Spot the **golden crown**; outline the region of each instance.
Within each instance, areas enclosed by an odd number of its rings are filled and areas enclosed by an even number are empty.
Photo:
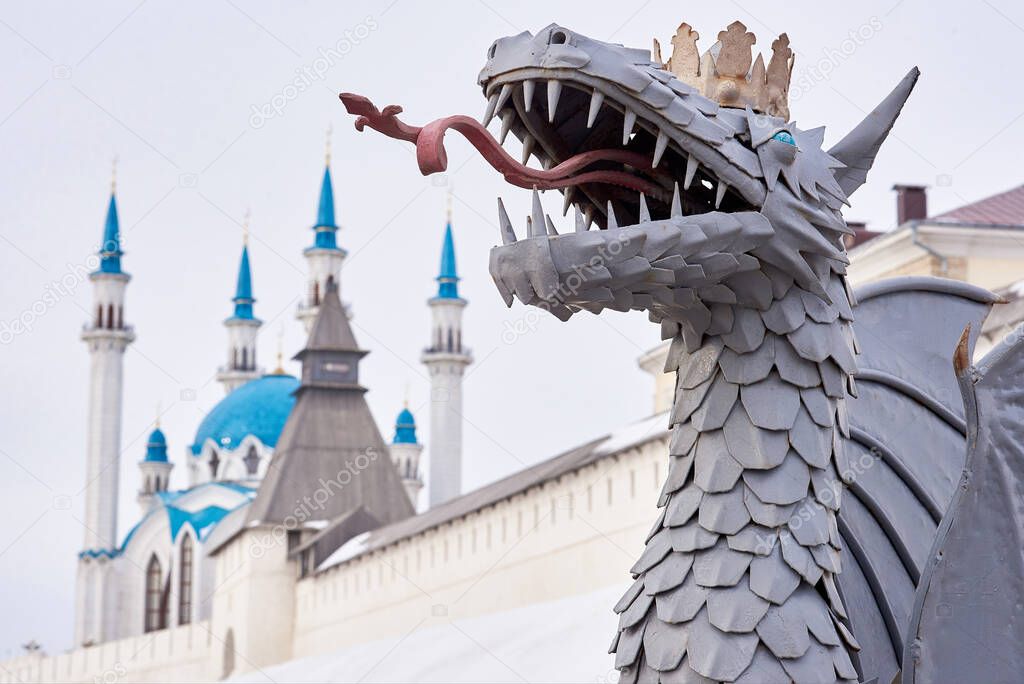
[[[762,54],[752,61],[751,49],[757,38],[739,21],[735,21],[717,35],[718,41],[701,58],[696,45],[699,35],[688,23],[682,23],[671,40],[673,51],[671,58],[663,64],[658,39],[654,40],[653,58],[678,79],[696,88],[700,93],[724,106],[733,107],[750,107],[756,111],[789,120],[788,95],[794,59],[787,34],[783,33],[772,44],[772,56],[766,68]]]

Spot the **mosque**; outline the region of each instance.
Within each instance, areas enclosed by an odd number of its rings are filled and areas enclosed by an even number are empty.
[[[384,445],[363,398],[356,369],[364,352],[356,344],[338,294],[345,251],[338,244],[329,156],[324,170],[312,244],[303,251],[308,267],[308,286],[296,313],[310,340],[298,357],[310,374],[301,380],[283,371],[279,354],[277,369],[265,373],[258,364],[256,342],[262,323],[255,313],[252,271],[247,243],[242,247],[231,315],[224,322],[227,340],[227,359],[216,375],[226,395],[202,420],[187,451],[187,488],[173,492],[168,487],[172,468],[166,436],[157,424],[147,440],[145,454],[138,464],[138,497],[142,518],[121,538],[116,530],[124,352],[135,336],[123,309],[130,276],[122,268],[118,208],[113,188],[108,206],[98,269],[92,275],[95,317],[82,333],[91,357],[87,458],[86,537],[78,558],[75,615],[75,644],[89,646],[209,619],[212,603],[198,598],[209,594],[215,575],[206,544],[224,518],[258,508],[264,516],[290,462],[273,462],[289,419],[299,404],[313,413],[301,428],[306,439],[315,433],[324,437],[323,461],[339,463],[346,439],[355,448],[372,450],[391,459],[381,468],[379,499],[361,510],[378,510],[377,524],[413,514],[424,482],[419,464],[424,445],[417,440],[415,418],[407,406],[398,415],[391,444]],[[433,452],[431,503],[438,503],[459,493],[461,458],[460,404],[462,372],[472,359],[462,347],[461,315],[466,302],[459,297],[453,236],[450,220],[444,234],[437,296],[430,300],[435,322],[424,359],[436,388],[444,387],[448,402],[432,402]],[[339,395],[303,403],[316,387]],[[269,495],[256,501],[261,485]],[[330,435],[331,425],[344,434]]]

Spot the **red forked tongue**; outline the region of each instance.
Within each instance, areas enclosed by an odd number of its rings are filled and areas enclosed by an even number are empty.
[[[444,135],[448,129],[454,129],[465,137],[492,167],[499,171],[509,183],[524,188],[552,189],[574,186],[586,183],[607,183],[651,194],[660,189],[651,182],[623,171],[605,170],[585,171],[576,175],[578,171],[595,162],[610,161],[645,170],[651,170],[650,159],[636,152],[608,149],[590,151],[575,155],[550,170],[533,169],[521,164],[511,157],[478,121],[465,115],[455,115],[438,119],[422,127],[409,126],[396,117],[403,109],[396,105],[389,105],[380,110],[366,97],[350,93],[341,93],[339,97],[350,114],[358,115],[354,125],[359,132],[368,126],[389,137],[414,143],[419,167],[423,175],[446,171],[447,157],[444,147]]]

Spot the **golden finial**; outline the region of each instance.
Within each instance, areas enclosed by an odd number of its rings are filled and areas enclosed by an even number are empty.
[[[161,403],[159,400],[156,405],[156,415],[154,423],[155,428],[159,429],[161,424],[160,422],[161,412]]]
[[[404,389],[403,408],[408,409],[409,405],[409,399],[410,385],[408,380],[406,379]]]
[[[329,166],[331,161],[331,142],[333,127],[331,124],[329,124],[326,131],[325,140],[325,166]]]
[[[278,331],[277,358],[277,366],[273,373],[276,375],[282,375],[286,374],[283,365],[283,337],[284,333],[283,326],[281,326]]]
[[[446,221],[450,224],[452,220],[453,204],[453,193],[451,185],[449,185],[446,202]]]
[[[116,178],[117,170],[118,158],[116,155],[112,158],[111,167],[111,192],[112,194],[116,192]]]
[[[243,245],[247,247],[249,242],[249,238],[251,215],[251,211],[248,207],[243,218]]]

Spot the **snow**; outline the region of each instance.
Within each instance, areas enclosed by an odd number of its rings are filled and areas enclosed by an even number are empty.
[[[266,682],[268,678],[280,682],[511,682],[533,681],[554,682],[617,682],[618,674],[613,668],[614,657],[606,653],[618,624],[612,608],[628,585],[616,585],[599,591],[472,618],[450,621],[443,618],[432,618],[429,627],[422,622],[391,638],[360,644],[331,653],[291,661],[229,680],[235,682]]]
[[[371,534],[369,531],[358,535],[350,539],[337,549],[318,566],[318,571],[326,569],[342,563],[362,553],[367,547],[367,543]]]
[[[668,430],[668,416],[666,412],[662,412],[626,426],[614,432],[603,442],[597,446],[596,451],[601,454],[612,454],[651,440]]]

